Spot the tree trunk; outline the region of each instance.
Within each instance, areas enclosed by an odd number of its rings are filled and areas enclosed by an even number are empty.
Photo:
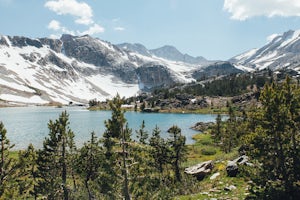
[[[130,200],[131,198],[130,199],[129,189],[128,184],[129,186],[128,178],[126,162],[126,158],[125,145],[125,140],[126,140],[125,136],[125,132],[126,131],[122,130],[122,155],[123,167],[122,172],[123,170],[124,180],[123,192],[124,198],[126,200]]]
[[[2,176],[4,164],[4,142],[3,135],[0,137],[2,137],[1,140],[2,138],[1,145],[1,163],[0,172],[0,176]],[[2,177],[0,181],[1,185],[2,183]]]
[[[85,186],[88,192],[88,199],[91,200],[93,199],[90,189],[88,183],[89,179],[90,178],[86,177],[85,182]]]
[[[64,196],[64,200],[68,200],[68,191],[66,186],[67,174],[66,157],[65,153],[66,154],[65,150],[66,152],[66,146],[65,148],[66,144],[65,137],[63,137],[62,140],[62,180],[63,188]]]

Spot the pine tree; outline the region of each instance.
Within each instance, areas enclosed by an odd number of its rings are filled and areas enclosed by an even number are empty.
[[[174,125],[168,131],[171,137],[168,141],[171,151],[171,165],[173,166],[175,175],[177,181],[180,182],[181,180],[180,166],[182,162],[186,160],[187,152],[187,148],[185,145],[186,138],[181,133],[181,129],[178,127]]]
[[[165,167],[167,163],[169,154],[169,151],[167,143],[160,135],[161,133],[160,129],[157,126],[153,129],[152,134],[152,138],[151,136],[149,144],[152,148],[150,153],[153,157],[154,162],[153,164],[155,167],[159,172],[162,176]]]
[[[37,153],[32,144],[31,143],[25,151],[20,151],[19,153],[19,157],[17,165],[18,167],[18,177],[19,195],[23,198],[29,198],[33,196],[36,200],[37,196],[34,191],[34,187],[36,184],[36,165]]]
[[[299,185],[300,177],[299,173],[300,167],[300,155],[299,151],[300,141],[300,134],[299,121],[300,117],[299,112],[300,105],[299,98],[299,87],[293,84],[288,77],[283,85],[273,83],[270,85],[266,85],[261,94],[260,100],[262,104],[262,108],[255,116],[258,118],[254,121],[258,122],[254,132],[249,137],[248,135],[251,157],[256,158],[259,163],[257,167],[258,172],[257,176],[253,175],[253,180],[255,184],[252,191],[256,196],[256,198],[265,199],[300,199],[300,189]]]
[[[84,143],[84,146],[80,149],[78,158],[76,160],[76,171],[84,181],[84,185],[87,191],[89,200],[94,199],[96,198],[97,190],[98,190],[96,186],[97,184],[97,177],[99,176],[100,168],[102,167],[103,159],[104,161],[104,156],[102,148],[100,147],[100,143],[96,136],[94,132],[91,133],[91,138],[88,142]]]
[[[112,118],[105,121],[106,131],[104,132],[103,139],[104,153],[106,160],[103,166],[103,171],[102,176],[99,180],[101,181],[101,185],[102,193],[109,196],[110,199],[115,199],[118,192],[118,185],[119,180],[118,175],[118,168],[117,163],[119,163],[119,169],[121,170],[122,178],[122,192],[123,198],[127,200],[130,199],[129,186],[128,174],[127,157],[129,155],[128,148],[128,144],[130,141],[131,131],[128,127],[128,125],[124,116],[125,111],[121,109],[121,105],[124,103],[124,99],[117,95],[109,104],[112,111]],[[121,148],[118,154],[116,145],[118,142]]]
[[[50,120],[48,124],[49,132],[49,137],[45,138],[42,149],[38,151],[37,166],[37,172],[38,182],[36,188],[35,187],[36,192],[47,197],[49,199],[69,199],[69,189],[67,185],[67,180],[71,165],[68,161],[68,155],[70,151],[70,145],[73,144],[74,133],[72,131],[69,126],[69,116],[66,111],[61,113],[58,119],[54,121]]]
[[[14,195],[13,193],[16,188],[16,172],[17,168],[16,165],[15,160],[9,157],[9,152],[14,146],[15,145],[11,145],[9,140],[7,139],[6,135],[7,131],[4,126],[4,125],[1,121],[0,124],[0,199],[4,199],[6,198],[8,199]]]
[[[215,143],[217,143],[221,140],[222,130],[222,119],[220,114],[218,114],[216,118],[216,123],[213,128],[212,131],[212,132],[214,139]]]
[[[143,120],[140,128],[137,132],[136,130],[137,136],[138,140],[139,138],[139,143],[143,144],[145,145],[149,135],[147,131],[145,131],[145,121]]]
[[[236,130],[237,125],[237,121],[235,113],[233,107],[230,105],[228,105],[229,118],[228,119],[225,124],[225,129],[222,133],[221,140],[221,145],[223,150],[227,153],[231,152],[232,149],[237,146],[238,143],[237,138],[237,128]]]

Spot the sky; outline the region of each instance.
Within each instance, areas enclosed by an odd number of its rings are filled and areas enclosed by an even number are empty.
[[[225,60],[251,49],[261,47],[267,43],[274,34],[281,34],[289,30],[300,30],[300,0],[0,0],[0,35],[23,36],[34,38],[46,37],[59,38],[62,34],[83,35],[87,34],[115,44],[127,42],[132,43],[141,43],[149,49],[153,49],[166,45],[175,46],[180,52],[195,56],[202,56],[211,60]]]

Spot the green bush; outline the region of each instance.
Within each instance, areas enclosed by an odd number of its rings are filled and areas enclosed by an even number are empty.
[[[215,155],[216,153],[216,149],[212,147],[206,147],[202,149],[201,150],[201,154],[204,155]]]

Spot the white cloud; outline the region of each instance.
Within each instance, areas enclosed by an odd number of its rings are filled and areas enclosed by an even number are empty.
[[[123,27],[114,27],[114,30],[117,31],[124,31],[126,29]]]
[[[60,30],[61,28],[60,22],[55,20],[52,20],[48,25],[48,29],[56,31]]]
[[[51,20],[47,27],[48,29],[53,30],[57,32],[60,32],[68,34],[75,35],[75,32],[70,30],[67,28],[63,26],[61,26],[60,22],[56,20]],[[52,35],[50,36],[54,36],[56,35]]]
[[[102,33],[106,30],[104,28],[97,24],[92,25],[94,26],[90,26],[88,30],[82,32],[78,32],[78,34],[83,35],[93,35],[98,33]]]
[[[298,0],[224,0],[224,10],[228,11],[231,15],[231,19],[238,20],[245,20],[252,17],[259,16],[268,16],[266,17],[282,16],[286,17],[293,16],[300,16],[300,1]]]
[[[79,24],[89,25],[93,23],[93,13],[92,9],[87,3],[83,2],[79,2],[76,0],[50,0],[45,3],[45,7],[53,11],[59,15],[70,15],[78,18],[74,21]]]

